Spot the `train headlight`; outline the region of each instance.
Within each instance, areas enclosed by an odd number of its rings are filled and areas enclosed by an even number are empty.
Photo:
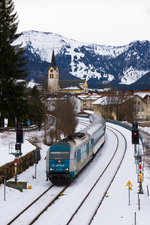
[[[48,170],[53,171],[54,171],[54,168],[51,168]]]
[[[64,168],[65,171],[69,171],[69,168]]]

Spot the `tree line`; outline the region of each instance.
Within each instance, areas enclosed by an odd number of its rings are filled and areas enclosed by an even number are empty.
[[[18,22],[18,17],[15,11],[15,6],[13,0],[1,0],[0,3],[0,119],[0,126],[4,126],[4,118],[8,118],[9,126],[15,126],[15,121],[19,121],[24,123],[24,126],[29,119],[32,124],[36,124],[41,130],[42,125],[47,122],[50,113],[47,109],[45,103],[43,95],[41,94],[36,86],[31,89],[27,89],[27,76],[28,74],[26,68],[27,60],[28,60],[25,54],[25,48],[23,48],[21,44],[15,46],[15,41],[20,37],[21,33],[17,34]],[[51,114],[54,118],[54,133],[51,139],[55,140],[60,139],[62,134],[65,136],[70,134],[75,131],[76,121],[75,116],[74,107],[69,98],[67,97],[62,101],[58,98],[55,105],[55,109]]]
[[[0,122],[0,126],[4,126],[4,118],[8,118],[8,126],[15,126],[15,121],[27,122],[28,119],[31,119],[36,124],[38,120],[40,124],[43,119],[43,106],[40,100],[38,91],[35,87],[33,90],[27,89],[27,81],[26,79],[28,74],[26,68],[27,59],[25,55],[25,48],[22,47],[21,44],[17,45],[14,44],[16,40],[20,37],[21,33],[19,34],[17,33],[18,23],[18,17],[15,11],[15,6],[12,0],[1,0],[0,3],[0,115],[1,119]]]

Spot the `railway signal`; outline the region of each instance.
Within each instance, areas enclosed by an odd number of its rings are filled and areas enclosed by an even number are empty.
[[[141,163],[139,163],[139,167],[138,176],[139,190],[139,194],[143,194],[142,181],[142,168]]]
[[[132,129],[132,144],[139,144],[139,130],[137,129]]]
[[[132,127],[134,129],[138,129],[138,122],[133,122]]]
[[[132,127],[132,144],[139,144],[139,136],[138,123],[137,122],[133,122]]]
[[[142,174],[142,167],[140,162],[139,164],[138,177],[139,178],[138,180],[139,184],[141,182]]]
[[[132,144],[134,144],[134,151],[137,167],[138,165],[137,169],[138,167],[137,176],[137,180],[139,184],[139,194],[143,194],[142,183],[142,178],[143,180],[142,173],[142,165],[141,167],[142,159],[142,151],[141,153],[139,146],[140,148],[139,143],[139,136],[138,123],[136,122],[134,122],[132,126]]]
[[[17,168],[17,159],[18,159],[21,154],[22,156],[21,149],[21,143],[23,143],[23,131],[22,124],[21,122],[17,122],[16,137],[15,151],[16,152],[12,153],[15,157],[14,163],[15,177],[15,183],[17,183],[17,171],[18,173]]]
[[[15,177],[15,183],[17,183],[17,158],[15,158],[14,161],[14,165]]]
[[[16,143],[23,143],[23,132],[22,123],[18,122],[17,124],[16,135]]]

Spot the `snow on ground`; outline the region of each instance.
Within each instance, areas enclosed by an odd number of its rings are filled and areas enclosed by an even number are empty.
[[[16,138],[16,132],[3,132],[5,133],[0,133],[0,166],[4,165],[5,164],[14,160],[14,156],[12,154],[8,154],[10,153],[10,150],[9,145],[12,144],[12,149],[14,153]],[[22,151],[23,155],[27,154],[27,153],[32,151],[35,150],[35,146],[33,146],[30,142],[25,139],[24,142],[24,144],[22,144]]]
[[[48,209],[35,224],[39,225],[44,223],[46,225],[54,225],[52,224],[59,225],[57,224],[65,225],[68,223],[67,222],[80,203],[80,202],[92,187],[96,180],[102,172],[104,168],[107,164],[114,153],[117,142],[115,136],[109,131],[106,135],[106,140],[108,137],[111,142],[107,141],[106,145],[98,153],[98,154],[89,165],[82,173],[63,194],[63,196]],[[78,224],[87,225],[88,218],[93,210],[93,207],[95,207],[95,201],[93,205],[93,202],[92,204],[93,196],[90,202],[90,207],[86,207],[86,210],[83,209],[81,217],[77,218],[71,222],[71,224],[78,225]],[[109,180],[109,176],[105,177],[105,181],[106,187]],[[100,189],[100,186],[99,188],[97,184],[97,188]],[[98,200],[98,198],[94,200],[94,201]],[[113,148],[110,150],[111,146]],[[87,213],[88,210],[88,215]],[[85,216],[86,213],[86,218]],[[115,137],[115,141],[114,140]]]
[[[136,211],[137,219],[137,225],[149,225],[150,223],[149,206],[150,208],[150,197],[147,196],[147,184],[150,190],[150,173],[145,166],[144,173],[144,179],[143,186],[144,194],[140,196],[141,205],[141,209],[138,211],[138,185],[137,181],[136,168],[134,160],[133,151],[134,153],[133,146],[131,143],[131,132],[125,129],[120,127],[120,129],[128,139],[128,144],[127,153],[124,160],[122,165],[115,179],[108,192],[108,197],[106,197],[92,224],[93,225],[97,225],[101,224],[106,225],[134,225],[134,214]],[[33,179],[35,171],[35,167],[33,166],[18,176],[19,181],[27,181],[28,185],[32,185],[32,189],[23,190],[23,192],[10,188],[6,187],[6,201],[4,201],[4,187],[2,184],[0,187],[0,211],[2,216],[0,218],[0,225],[4,225],[8,223],[15,215],[23,209],[34,199],[43,191],[49,187],[51,183],[46,181],[45,170],[45,158],[48,147],[40,143],[41,149],[41,159],[37,167],[37,179]],[[15,140],[15,133],[5,133],[0,133],[0,159],[2,163],[11,160],[8,151],[8,143]],[[131,206],[128,205],[128,188],[125,186],[129,179],[133,185],[133,190],[130,191],[131,197]],[[25,141],[23,145],[23,152],[33,150],[35,147]],[[34,135],[37,137],[42,133],[38,132],[33,133],[32,132],[28,133],[25,133],[25,140]],[[73,186],[72,191],[76,188],[78,188],[79,183],[76,181]],[[103,152],[105,152],[105,147],[108,144],[104,144],[103,148]],[[111,140],[113,146],[113,142],[110,135],[107,140]],[[87,175],[89,173],[88,168],[86,170]],[[88,210],[87,209],[83,216],[85,216]],[[79,124],[78,128],[80,131],[81,127]],[[76,194],[73,200],[76,201]],[[46,224],[43,220],[41,224]],[[83,186],[81,191],[85,190]],[[111,124],[111,126],[117,126]],[[82,130],[84,127],[82,124]],[[95,174],[98,172],[96,170]],[[65,204],[65,201],[62,203]],[[79,180],[81,179],[79,176]]]
[[[145,132],[150,134],[150,127],[139,127],[139,129]]]
[[[128,144],[127,153],[118,173],[115,179],[108,192],[108,197],[106,197],[104,202],[103,202],[101,207],[93,221],[92,225],[98,225],[101,220],[103,225],[111,225],[109,224],[118,225],[122,225],[135,224],[134,217],[136,212],[137,225],[149,225],[150,223],[149,206],[150,208],[150,197],[147,196],[147,184],[150,189],[150,171],[147,171],[145,167],[144,172],[145,175],[143,185],[144,194],[140,195],[141,208],[142,209],[138,210],[138,192],[139,188],[138,187],[136,169],[134,157],[134,149],[131,143],[131,132],[125,129],[120,127],[120,131],[123,131],[124,135],[128,138]],[[126,185],[129,180],[132,183],[133,187],[130,193],[130,205],[129,207],[128,188]],[[116,126],[117,125],[110,125],[116,127]]]

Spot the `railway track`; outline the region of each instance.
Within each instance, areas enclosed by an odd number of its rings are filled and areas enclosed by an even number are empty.
[[[62,192],[63,192],[67,189],[68,185],[64,187],[57,187],[57,189],[61,189],[53,193],[53,189],[55,188],[55,185],[52,185],[47,189],[32,202],[26,207],[18,214],[9,222],[6,224],[9,225],[14,224],[12,225],[19,224],[26,224],[30,225],[34,223],[47,209],[48,208],[58,199]],[[40,210],[40,212],[34,214],[33,212],[37,211],[35,210],[34,210],[38,204],[39,206],[41,201],[45,201],[45,207]],[[30,214],[30,213],[34,215],[32,220],[28,221],[27,220],[29,219],[24,219],[26,220],[25,222],[23,218],[28,218],[28,216],[26,215]],[[80,122],[85,126],[87,126],[91,123],[87,121],[81,119]],[[49,195],[54,196],[50,201]],[[47,201],[48,198],[48,203]]]
[[[61,198],[54,206],[53,204],[52,208],[48,208],[47,213],[40,217],[36,224],[40,224],[44,223],[45,219],[50,221],[47,224],[51,225],[56,224],[60,224],[60,222],[59,218],[61,218],[61,224],[64,225],[69,225],[69,224],[73,225],[79,224],[79,220],[82,225],[86,224],[91,224],[106,195],[106,194],[114,179],[125,155],[126,150],[127,146],[127,142],[123,134],[119,131],[113,128],[113,129],[109,127],[109,132],[111,132],[114,136],[115,134],[116,142],[116,148],[107,164],[100,173],[98,177],[93,183],[90,189],[85,194],[85,190],[84,192],[84,196],[82,196],[82,198],[79,203],[70,201],[68,202],[72,202],[72,205],[75,204],[75,206],[71,206],[71,210],[70,208],[66,206],[67,211],[61,212],[60,214],[60,212],[63,207],[61,207],[66,198],[66,202],[67,201],[67,197],[66,196],[70,195],[73,191],[75,195],[75,188],[73,183],[64,193],[63,201]],[[104,186],[104,181],[105,177],[109,177],[109,173],[112,176],[109,178],[109,182],[107,182]],[[112,164],[115,164],[116,167],[112,174]],[[119,161],[116,165],[116,162],[118,159],[119,153],[120,154]],[[57,211],[59,217],[58,217],[53,213]],[[95,200],[93,205],[92,199],[94,198],[95,195]],[[124,140],[124,146],[122,146],[122,140]],[[63,222],[64,213],[66,217]],[[121,143],[120,143],[119,139],[122,138]],[[82,222],[81,218],[85,218]],[[85,216],[85,211],[88,212]],[[101,188],[105,186],[103,189]],[[81,198],[81,194],[80,192],[80,196]],[[84,182],[83,185],[85,185]],[[79,198],[78,195],[77,198]],[[120,153],[121,150],[121,155]],[[69,190],[71,189],[72,191]],[[63,202],[60,201],[62,200]]]
[[[77,224],[77,221],[79,221],[79,218],[84,217],[82,216],[85,208],[90,209],[91,203],[91,199],[94,198],[90,196],[93,195],[95,195],[96,197],[97,189],[100,189],[96,186],[100,183],[104,184],[103,183],[102,179],[103,177],[108,175],[109,174],[110,166],[113,161],[117,156],[117,152],[119,148],[119,139],[115,132],[109,128],[110,131],[116,136],[117,140],[117,145],[115,151],[106,167],[105,168],[93,185],[82,201],[79,205],[76,210],[72,215],[66,224],[68,225],[71,224]],[[121,134],[125,142],[125,145],[123,153],[119,163],[110,181],[105,188],[105,190],[103,190],[103,194],[100,197],[94,210],[91,214],[90,218],[88,218],[85,224],[86,224],[90,225],[92,222],[103,201],[108,191],[108,190],[112,183],[119,169],[125,155],[127,146],[127,142],[124,135],[119,131],[115,130]],[[88,209],[88,213],[89,215],[89,211]],[[99,186],[101,186],[100,184]]]
[[[74,210],[71,215],[68,216],[64,224],[62,221],[62,225],[77,224],[78,224],[79,218],[83,217],[83,212],[85,212],[85,208],[87,208],[88,212],[90,211],[91,207],[91,200],[92,196],[96,194],[98,197],[93,210],[93,206],[91,212],[93,213],[87,213],[91,216],[86,216],[86,221],[80,223],[83,225],[84,224],[91,224],[106,195],[106,194],[114,179],[121,164],[124,157],[126,151],[127,143],[124,136],[121,132],[116,130],[116,129],[109,127],[109,132],[113,133],[113,135],[115,135],[117,142],[116,148],[111,158],[107,164],[107,165],[99,175],[99,176],[94,182],[92,186]],[[37,219],[41,219],[42,214],[44,217],[44,212],[47,210],[51,210],[51,206],[60,196],[63,192],[65,196],[66,191],[70,188],[70,186],[60,187],[56,187],[53,185],[44,192],[33,202],[21,212],[12,220],[7,224],[11,224],[15,225],[16,224],[21,224],[25,225],[26,224],[30,225],[35,223],[36,220],[38,225],[42,223],[37,221],[39,220]],[[123,151],[116,169],[115,170],[112,175],[110,180],[103,191],[102,192],[104,193],[99,193],[99,186],[103,186],[104,182],[103,178],[109,175],[111,169],[111,165],[114,161],[115,164],[115,160],[118,156],[118,152],[120,148],[119,140],[121,136],[124,141],[124,151]],[[33,214],[32,219],[31,215],[28,220],[28,216]],[[42,205],[41,209],[39,209],[39,205]],[[73,184],[72,183],[71,188],[73,188]],[[48,224],[54,224],[49,221],[50,223]],[[44,207],[43,205],[43,201],[45,205]],[[115,133],[117,131],[118,135]],[[121,145],[121,150],[123,149]],[[112,130],[114,129],[115,131]]]
[[[54,185],[52,185],[46,190],[31,203],[23,210],[14,218],[6,225],[17,224],[33,224],[40,216],[42,214],[47,210],[47,208],[51,206],[59,197],[63,191],[65,191],[68,186],[62,187],[57,187]],[[28,215],[33,215],[33,218],[28,219]],[[45,207],[43,207],[43,200],[45,203]],[[43,208],[39,209],[41,207],[39,207],[42,202],[42,207]],[[36,210],[38,207],[38,211]]]

